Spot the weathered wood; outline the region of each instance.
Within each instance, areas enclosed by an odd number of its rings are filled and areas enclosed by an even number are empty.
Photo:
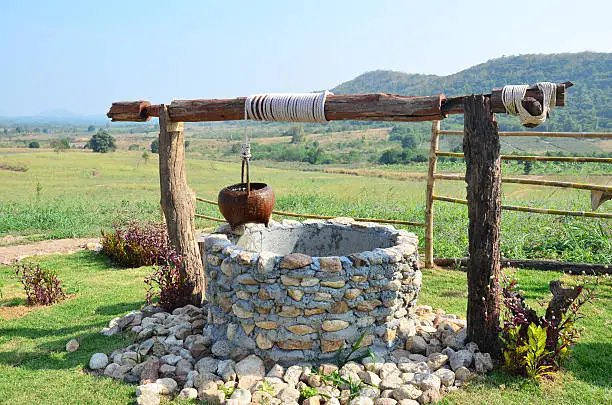
[[[570,162],[580,162],[603,163],[612,163],[612,158],[579,157],[563,156],[537,156],[515,155],[502,155],[500,159],[504,160],[527,161],[547,161]],[[464,153],[444,152],[437,152],[436,155],[439,156],[447,157],[464,158]]]
[[[425,222],[426,226],[425,231],[425,267],[429,268],[433,267],[433,231],[434,209],[434,202],[433,198],[435,186],[435,175],[437,163],[437,158],[436,154],[439,144],[439,139],[440,121],[432,121],[432,133],[431,137],[429,161],[426,195],[426,217]]]
[[[501,216],[501,170],[500,147],[497,124],[491,111],[490,98],[481,95],[465,96],[463,103],[465,109],[463,149],[465,154],[469,227],[468,232],[469,236],[468,293],[467,326],[468,338],[477,343],[482,352],[489,352],[495,356],[499,355],[499,310],[501,290],[499,283],[501,272],[500,232]]]
[[[161,192],[161,203],[167,225],[170,241],[177,251],[183,258],[183,266],[181,272],[193,285],[190,300],[193,305],[199,306],[202,301],[205,284],[202,260],[196,237],[194,221],[195,209],[195,193],[188,187],[185,167],[184,126],[182,122],[172,122],[168,116],[166,105],[161,105],[160,112],[159,157],[160,188]]]
[[[372,94],[342,95],[328,95],[325,105],[325,115],[328,120],[365,120],[388,121],[429,121],[442,119],[441,107],[444,96],[411,97],[380,93]],[[168,107],[169,116],[174,121],[186,122],[243,120],[245,97],[232,99],[190,100],[175,100]],[[114,121],[140,121],[159,115],[159,107],[150,105],[142,106],[140,102],[122,102],[113,104],[107,115]]]
[[[612,274],[612,265],[608,264],[594,264],[586,263],[564,262],[549,260],[513,259],[507,259],[503,258],[501,262],[502,267],[507,268],[521,268],[545,271],[552,271],[563,272],[576,275],[584,274],[591,275],[595,275]],[[467,266],[469,260],[466,258],[434,258],[434,264],[441,267],[464,268]]]
[[[459,96],[457,97],[447,98],[443,101],[442,110],[443,114],[460,114],[464,113],[463,100],[465,96]],[[502,88],[494,88],[490,94],[483,94],[486,96],[491,96],[491,109],[493,113],[506,113],[506,111],[501,98]],[[557,89],[555,103],[556,106],[565,106],[565,99],[566,89],[574,85],[570,81],[563,83],[557,83]],[[536,99],[541,104],[543,101],[543,93],[534,85],[528,88],[524,97],[530,97]]]
[[[536,185],[554,187],[590,190],[612,193],[612,186],[608,186],[592,184],[576,183],[556,181],[551,181],[520,177],[502,177],[502,183],[524,184],[531,185]],[[434,178],[442,180],[460,181],[464,181],[465,177],[461,175],[445,174],[435,174]]]

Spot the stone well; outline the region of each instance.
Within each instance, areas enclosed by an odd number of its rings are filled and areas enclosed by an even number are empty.
[[[348,218],[338,218],[328,221],[293,221],[273,222],[267,227],[261,224],[249,224],[232,231],[226,224],[200,242],[207,281],[209,330],[220,350],[243,350],[277,362],[306,361],[330,358],[338,348],[352,344],[365,332],[364,344],[379,352],[392,350],[404,342],[406,337],[415,333],[411,317],[420,290],[421,273],[417,265],[417,238],[414,234],[388,226],[356,222]]]

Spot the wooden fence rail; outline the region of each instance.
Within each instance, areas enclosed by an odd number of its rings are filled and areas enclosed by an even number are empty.
[[[514,155],[501,155],[501,160],[529,161],[546,161],[569,162],[577,162],[584,163],[588,162],[593,163],[612,163],[612,158],[581,157],[565,156],[536,156]],[[438,151],[435,155],[442,157],[464,158],[464,153],[446,152],[442,152]]]
[[[612,132],[594,132],[590,133],[582,132],[547,132],[525,131],[502,131],[498,133],[501,136],[511,136],[522,137],[526,136],[533,137],[531,136],[540,137],[552,137],[577,138],[612,139]],[[462,136],[464,135],[464,131],[444,130],[440,130],[439,135],[457,135]]]
[[[607,192],[612,192],[612,186],[597,185],[593,184],[573,183],[569,182],[553,181],[512,177],[502,178],[502,183],[510,183],[534,185],[548,186],[553,187],[568,188],[589,190]],[[457,181],[464,181],[466,176],[449,174],[434,174],[434,179]]]

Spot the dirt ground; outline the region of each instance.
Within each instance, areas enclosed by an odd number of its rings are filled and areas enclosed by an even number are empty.
[[[13,264],[25,257],[52,254],[67,254],[86,249],[96,250],[99,238],[78,238],[76,239],[47,240],[26,244],[22,244],[6,246],[0,246],[0,265],[6,265]],[[10,243],[4,237],[3,242]],[[18,242],[18,237],[14,242]]]

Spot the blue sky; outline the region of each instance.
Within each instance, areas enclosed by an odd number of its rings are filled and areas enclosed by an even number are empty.
[[[158,103],[179,99],[236,97],[258,92],[297,92],[331,88],[364,72],[377,69],[446,75],[503,55],[589,51],[612,52],[611,1],[581,1],[443,1],[326,0],[286,1],[135,1],[60,1],[0,0],[0,116],[30,115],[61,108],[80,114],[104,114],[113,101],[143,99]]]

